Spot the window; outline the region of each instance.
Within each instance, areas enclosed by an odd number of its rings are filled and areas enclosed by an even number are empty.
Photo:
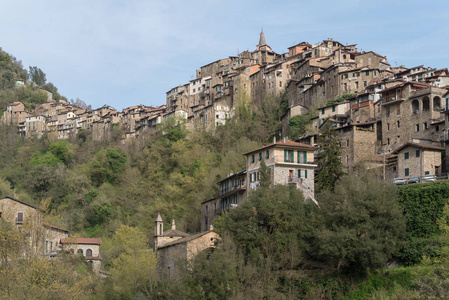
[[[397,121],[397,127],[400,128],[400,121]]]
[[[269,157],[269,150],[266,150],[266,153],[265,158],[268,159]]]
[[[345,78],[348,79],[348,74],[345,74]]]
[[[367,76],[369,76],[369,71],[366,71],[365,74]]]
[[[428,128],[428,123],[426,122],[423,123],[424,127],[424,130],[427,130]]]
[[[87,249],[86,252],[86,256],[92,256],[92,250],[91,249]]]
[[[253,153],[251,156],[251,163],[254,163],[255,161],[255,156]]]
[[[322,108],[321,113],[324,114],[325,112],[325,108]]]
[[[409,168],[405,168],[405,176],[409,176]]]
[[[259,158],[258,158],[260,162],[262,159],[262,152],[259,153]]]
[[[293,164],[294,160],[294,151],[292,150],[284,150],[284,162],[292,162]]]
[[[347,139],[346,142],[346,146],[349,147],[349,139]]]
[[[387,131],[390,131],[390,125],[391,124],[387,123]]]
[[[416,157],[420,157],[420,150],[416,150]]]
[[[435,131],[439,132],[437,131],[439,131],[439,126],[437,124],[435,127]]]
[[[307,152],[305,151],[297,151],[297,163],[307,163]]]
[[[23,223],[23,219],[24,213],[22,212],[18,212],[17,214],[17,218],[16,223]]]
[[[83,254],[83,250],[82,249],[78,249],[77,252],[79,254]]]
[[[335,106],[332,106],[332,112],[335,112],[335,108],[336,110]]]
[[[390,145],[390,138],[387,138],[387,145]]]
[[[363,81],[364,87],[368,86],[367,85],[367,81]]]
[[[404,159],[409,159],[409,152],[405,152],[404,155]]]
[[[419,124],[416,124],[416,130],[418,133],[419,129]]]
[[[307,178],[307,170],[304,170],[298,169],[298,178]]]

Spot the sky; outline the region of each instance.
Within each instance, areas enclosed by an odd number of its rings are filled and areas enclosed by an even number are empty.
[[[24,67],[37,66],[46,73],[47,82],[52,82],[67,99],[79,98],[94,108],[107,104],[119,110],[137,104],[157,106],[165,104],[167,91],[194,78],[196,69],[213,61],[237,54],[246,50],[255,50],[262,27],[268,44],[277,53],[286,53],[288,47],[304,41],[314,44],[330,37],[344,44],[357,44],[358,50],[373,51],[386,56],[391,65],[411,67],[421,65],[439,68],[449,67],[449,1],[381,0],[373,1],[351,0],[327,1],[279,0],[177,1],[129,0],[121,1],[111,0],[41,1],[2,0],[0,7],[0,48],[22,61]]]

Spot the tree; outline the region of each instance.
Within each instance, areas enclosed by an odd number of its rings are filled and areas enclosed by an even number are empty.
[[[154,253],[147,250],[146,238],[142,231],[137,228],[122,225],[115,233],[112,239],[115,246],[115,254],[112,260],[112,266],[110,270],[112,287],[118,297],[122,299],[131,299],[136,294],[141,293],[145,295],[145,298],[149,298],[153,290],[156,283],[156,258]]]
[[[43,86],[46,82],[46,75],[41,69],[36,66],[30,66],[29,69],[29,73],[31,80],[37,84],[39,86]]]
[[[262,187],[267,187],[271,185],[271,170],[266,165],[264,159],[262,159],[260,166],[260,183]]]
[[[308,247],[308,241],[311,237],[313,221],[307,217],[313,206],[305,202],[302,192],[294,188],[281,185],[276,185],[272,187],[260,187],[240,206],[231,210],[220,219],[217,225],[217,231],[229,233],[238,246],[242,248],[247,259],[258,262],[262,262],[268,259],[273,268],[293,268],[297,266]]]
[[[319,138],[318,169],[316,179],[317,184],[316,188],[319,193],[325,190],[333,190],[337,182],[343,175],[341,159],[340,142],[335,131],[331,125],[325,125],[322,130],[322,134]]]
[[[406,221],[401,208],[396,198],[397,191],[395,186],[368,175],[350,175],[343,177],[336,185],[334,191],[327,190],[320,194],[319,201],[321,208],[319,215],[322,221],[322,226],[317,231],[315,243],[315,249],[311,253],[320,260],[331,263],[334,267],[354,273],[362,273],[366,270],[385,266],[386,262],[397,252],[397,243],[404,238]]]

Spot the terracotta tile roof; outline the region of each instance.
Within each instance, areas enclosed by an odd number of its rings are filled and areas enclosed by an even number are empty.
[[[269,148],[277,146],[280,147],[289,147],[306,148],[311,150],[315,150],[317,148],[313,146],[307,144],[290,141],[283,142],[282,140],[282,142],[278,142],[275,144],[271,144],[248,152],[243,154],[245,155]]]
[[[99,238],[62,238],[61,241],[62,244],[66,243],[67,244],[88,244],[101,245],[101,239]]]

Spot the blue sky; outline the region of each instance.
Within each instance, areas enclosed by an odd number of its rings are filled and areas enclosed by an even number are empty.
[[[215,60],[233,55],[245,50],[254,50],[263,26],[267,43],[278,53],[286,52],[288,47],[303,41],[315,43],[327,38],[333,38],[344,44],[358,44],[358,50],[372,50],[386,56],[391,65],[449,67],[449,1],[382,1],[341,0],[337,1],[234,1],[195,1],[159,1],[115,0],[39,1],[3,0],[0,9],[0,47],[22,61],[25,68],[38,65],[47,75],[47,81],[53,82],[67,98],[79,98],[95,108],[107,103],[118,109],[137,104],[160,105],[165,103],[165,93],[173,87],[187,82],[192,79],[197,68]]]

